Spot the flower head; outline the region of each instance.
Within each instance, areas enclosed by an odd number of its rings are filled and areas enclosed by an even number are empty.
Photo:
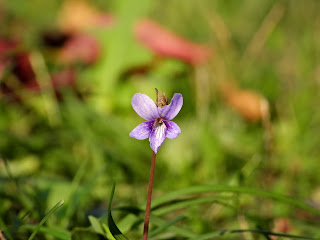
[[[181,132],[179,126],[175,123],[171,121],[179,112],[183,104],[183,96],[179,93],[175,93],[169,105],[168,103],[169,101],[164,93],[159,93],[156,88],[157,96],[156,104],[149,96],[141,93],[136,93],[132,98],[131,103],[133,108],[139,116],[148,121],[140,124],[130,132],[129,136],[135,138],[139,140],[143,140],[149,138],[151,148],[156,154],[160,147],[163,143],[166,137],[172,139],[176,138]]]

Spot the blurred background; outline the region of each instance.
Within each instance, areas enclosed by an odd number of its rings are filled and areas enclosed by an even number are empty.
[[[64,206],[47,220],[47,226],[69,233],[80,227],[89,227],[88,215],[100,217],[106,214],[109,195],[113,180],[117,181],[114,204],[118,206],[144,206],[152,152],[148,140],[138,141],[129,137],[129,132],[142,121],[131,107],[131,97],[138,92],[144,93],[155,99],[155,88],[162,89],[170,99],[174,93],[182,93],[185,102],[181,111],[174,120],[183,131],[176,140],[167,139],[158,151],[154,187],[154,198],[175,190],[204,184],[249,187],[289,195],[320,209],[320,147],[320,113],[319,109],[320,67],[320,4],[318,0],[244,1],[187,0],[138,1],[122,0],[46,0],[0,0],[0,228],[8,239],[25,239],[33,230],[22,226],[38,223],[61,198],[65,200]],[[219,229],[238,228],[259,228],[320,237],[319,217],[287,205],[259,197],[241,196],[230,210],[218,204],[203,204],[184,209],[183,214],[190,217],[180,225],[198,234]],[[126,230],[129,235],[140,236],[141,225]],[[39,239],[56,239],[49,233],[38,233]],[[172,212],[163,219],[170,219],[180,213]],[[115,219],[119,221],[124,213],[115,213]],[[252,235],[245,235],[242,239],[251,239]],[[185,239],[176,236],[170,239]]]

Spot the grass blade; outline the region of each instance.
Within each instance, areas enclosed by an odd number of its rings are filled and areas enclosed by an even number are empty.
[[[31,235],[28,239],[28,240],[32,240],[36,235],[40,229],[41,227],[54,212],[64,204],[64,200],[63,199],[59,201],[48,213],[41,221]]]
[[[112,190],[110,196],[109,204],[108,209],[108,228],[113,237],[117,240],[128,240],[121,232],[117,226],[116,225],[112,217],[111,210],[111,206],[115,190],[115,181],[113,184]]]
[[[220,237],[223,235],[239,233],[243,233],[246,232],[260,234],[269,236],[274,236],[286,238],[295,239],[317,240],[320,240],[319,238],[314,238],[306,236],[294,235],[287,234],[274,232],[264,230],[248,229],[236,229],[234,230],[227,230],[217,231],[210,233],[205,234],[188,240],[203,240],[210,239],[218,237]]]
[[[162,232],[168,228],[173,225],[177,222],[180,221],[186,217],[183,216],[179,216],[171,220],[160,226],[149,234],[149,237],[152,237]]]
[[[171,232],[184,237],[189,238],[194,238],[198,235],[194,233],[190,231],[190,230],[175,226],[176,225],[172,225],[167,228],[171,231],[169,232]],[[151,223],[156,225],[159,226],[165,225],[167,222],[167,221],[159,217],[152,215],[150,217],[150,221]]]
[[[221,186],[199,185],[201,186],[196,186],[178,190],[164,195],[158,198],[153,200],[152,208],[154,208],[169,201],[179,198],[186,195],[205,193],[212,192],[212,193],[223,192],[239,193],[246,194],[255,195],[269,198],[301,208],[305,210],[313,213],[320,216],[320,210],[317,209],[303,202],[284,195],[282,194],[270,192],[262,190],[244,187],[232,186]]]
[[[63,240],[69,240],[70,238],[70,233],[61,231],[55,229],[44,227],[42,226],[38,231],[40,232],[49,234],[56,239]],[[34,225],[24,225],[20,227],[22,228],[20,229],[33,230],[34,230],[38,227]]]
[[[199,205],[207,203],[214,203],[226,206],[230,208],[235,208],[229,204],[226,203],[222,200],[230,200],[234,199],[234,197],[220,196],[214,196],[212,197],[203,197],[191,198],[179,200],[173,203],[171,203],[167,205],[160,206],[153,210],[153,213],[157,215],[161,215],[175,211],[179,209],[180,209],[196,205]]]
[[[100,234],[103,235],[105,234],[103,230],[102,226],[99,220],[100,219],[95,218],[95,217],[90,215],[88,218],[91,224],[91,225],[95,232]]]

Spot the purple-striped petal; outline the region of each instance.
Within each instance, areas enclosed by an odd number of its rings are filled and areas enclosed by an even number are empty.
[[[152,130],[152,128],[154,121],[148,121],[140,124],[130,132],[129,136],[135,138],[139,140],[143,140],[147,138],[149,138],[150,134]]]
[[[144,94],[140,93],[136,93],[132,98],[131,103],[133,108],[137,113],[139,116],[146,120],[153,120],[159,117],[159,115],[157,107],[154,101],[148,96]]]
[[[162,123],[162,124],[155,127],[152,130],[149,138],[150,144],[151,149],[152,149],[156,154],[158,150],[163,143],[166,137],[166,125]]]
[[[175,123],[171,121],[164,121],[164,124],[165,122],[167,128],[166,135],[167,138],[172,139],[176,138],[181,132],[181,130],[179,126]]]
[[[171,120],[178,114],[182,107],[183,103],[183,99],[182,94],[178,93],[175,93],[172,99],[170,104],[163,107],[164,108],[158,107],[158,109],[160,116],[166,120]]]

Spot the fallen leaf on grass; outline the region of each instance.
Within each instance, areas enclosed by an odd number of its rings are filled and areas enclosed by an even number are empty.
[[[272,230],[272,232],[283,233],[288,233],[292,228],[291,223],[290,225],[290,220],[286,218],[279,218],[274,220],[274,226]],[[269,237],[273,240],[280,239],[278,236],[271,236]]]
[[[95,38],[87,34],[76,34],[73,36],[68,40],[66,42],[62,48],[59,53],[59,57],[60,61],[66,64],[78,63],[91,64],[95,62],[98,58],[99,57],[100,49],[98,42]]]
[[[61,87],[75,86],[76,74],[75,70],[71,69],[67,69],[65,70],[51,75],[52,87],[53,85],[54,89],[57,89]]]
[[[202,63],[206,61],[210,58],[210,49],[202,45],[191,42],[181,37],[166,29],[160,25],[150,20],[145,19],[138,22],[134,29],[136,38],[145,46],[151,50],[156,54],[163,57],[176,58],[186,62],[193,65],[197,65]]]
[[[197,65],[205,62],[211,57],[211,50],[206,46],[192,42],[178,35],[149,19],[141,19],[134,27],[134,32],[135,36],[141,44],[153,51],[157,56],[179,59],[192,65]],[[105,13],[100,11],[87,1],[81,0],[67,0],[62,6],[58,18],[59,27],[62,31],[74,34],[78,34],[85,31],[91,27],[100,26],[104,27],[116,24],[116,17],[108,13]]]
[[[226,101],[228,105],[232,108],[247,120],[252,122],[262,120],[267,118],[269,114],[269,106],[268,102],[264,96],[257,92],[252,90],[246,90],[238,88],[234,83],[229,82],[222,85],[221,90],[222,94]]]
[[[74,33],[80,32],[90,27],[98,25],[104,25],[104,26],[112,24],[114,19],[112,15],[108,14],[103,14],[97,9],[87,1],[81,0],[66,0],[60,10],[58,17],[58,24],[63,31]]]
[[[20,102],[19,92],[26,89],[29,91],[36,93],[41,91],[41,88],[37,80],[35,72],[31,63],[30,57],[31,53],[27,51],[23,50],[24,51],[17,51],[9,57],[4,59],[2,57],[0,60],[0,79],[3,73],[7,70],[10,64],[10,68],[8,71],[8,75],[12,75],[14,77],[7,77],[1,80],[0,90],[3,95],[2,97],[11,102]],[[67,87],[74,86],[76,78],[75,70],[71,69],[66,69],[59,72],[51,75],[51,82],[50,86],[43,86],[41,87],[48,88],[54,87],[53,88],[58,95],[60,87]]]

